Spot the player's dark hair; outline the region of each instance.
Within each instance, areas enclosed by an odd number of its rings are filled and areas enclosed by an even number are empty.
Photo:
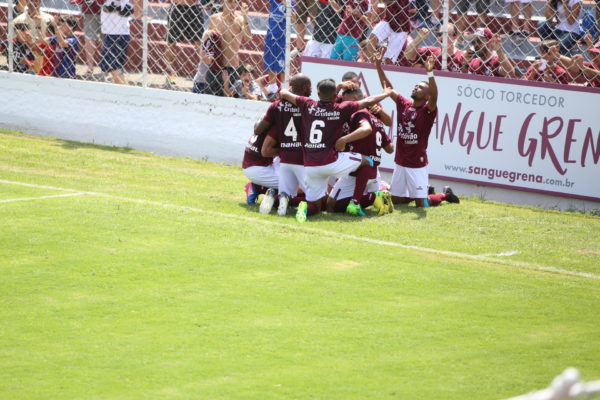
[[[358,76],[355,72],[351,71],[349,71],[345,73],[344,74],[342,77],[342,81],[350,81],[358,77]]]
[[[310,86],[310,79],[307,75],[300,73],[291,77],[289,82],[292,93],[301,95],[305,95],[303,93],[304,89],[307,84]]]
[[[344,95],[353,96],[357,96],[359,99],[363,97],[363,93],[361,89],[359,88],[351,90],[345,90],[343,94]]]
[[[335,95],[337,90],[335,81],[331,78],[327,78],[322,80],[318,82],[317,87],[318,92],[320,98],[325,99],[333,99]]]

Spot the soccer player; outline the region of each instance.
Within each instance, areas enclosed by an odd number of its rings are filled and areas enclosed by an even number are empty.
[[[389,192],[379,191],[381,180],[377,166],[381,163],[382,148],[389,154],[393,153],[394,147],[386,133],[384,123],[367,109],[358,111],[352,115],[349,126],[352,132],[336,141],[336,149],[340,151],[352,151],[372,158],[374,162],[373,167],[365,166],[355,173],[341,178],[336,182],[327,200],[327,211],[340,212],[346,211],[350,214],[364,216],[363,208],[374,205],[380,215],[393,211],[393,206]],[[353,101],[361,100],[363,96],[361,89],[344,92],[344,97]],[[357,174],[364,174],[366,179],[357,179]],[[357,184],[358,180],[362,184]]]
[[[405,98],[392,89],[392,85],[382,68],[381,63],[384,56],[382,50],[375,63],[382,87],[392,90],[391,97],[396,103],[397,115],[397,139],[395,159],[395,166],[392,179],[391,188],[392,200],[394,204],[409,203],[414,199],[417,207],[427,206],[428,182],[428,173],[427,168],[428,160],[426,151],[429,137],[433,123],[437,115],[437,102],[438,92],[433,73],[433,68],[435,64],[435,58],[429,57],[424,64],[428,74],[428,82],[420,82],[414,88],[411,94],[412,101]]]
[[[254,131],[245,148],[242,164],[243,171],[250,181],[245,187],[248,205],[255,204],[259,194],[264,193],[268,190],[278,189],[278,169],[279,159],[274,160],[272,157],[263,157],[261,153],[261,149],[267,133],[267,129],[258,130],[259,120],[255,124]]]
[[[305,221],[307,216],[318,213],[321,208],[321,203],[326,194],[328,178],[332,176],[345,176],[364,165],[374,164],[370,158],[354,153],[337,152],[334,145],[341,135],[342,127],[354,112],[360,109],[374,105],[387,97],[391,94],[391,89],[385,89],[384,93],[364,99],[358,102],[349,102],[335,103],[337,89],[334,79],[323,79],[317,85],[319,102],[306,97],[296,95],[285,89],[280,92],[281,98],[299,107],[302,115],[302,125],[301,129],[304,153],[306,196],[307,201],[299,204],[296,217],[299,222]]]
[[[268,136],[266,137],[262,146],[262,157],[280,157],[279,179],[278,183],[279,191],[279,200],[278,215],[282,216],[286,214],[290,198],[297,195],[299,185],[305,193],[304,178],[304,170],[301,128],[301,115],[299,107],[281,98],[272,103],[256,128],[255,132],[269,130]],[[309,77],[303,74],[296,74],[290,80],[290,87],[293,94],[307,97],[311,95],[311,81]],[[266,196],[261,205],[261,212],[269,213],[275,199]]]

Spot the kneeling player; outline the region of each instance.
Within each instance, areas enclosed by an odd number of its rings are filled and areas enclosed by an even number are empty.
[[[360,110],[353,114],[350,121],[350,127],[351,133],[338,139],[335,149],[341,151],[346,150],[355,152],[372,158],[374,162],[374,167],[366,166],[348,176],[340,178],[334,186],[327,201],[327,211],[340,212],[346,211],[350,214],[364,216],[363,208],[374,205],[379,215],[394,211],[389,192],[380,190],[381,180],[378,170],[378,166],[381,161],[381,155],[382,147],[388,153],[392,153],[394,148],[389,138],[385,132],[385,124],[368,110]],[[361,89],[345,92],[344,97],[350,100],[356,101],[363,98]]]
[[[318,213],[321,208],[321,203],[326,194],[329,176],[345,176],[365,165],[373,165],[373,161],[369,158],[355,153],[338,153],[335,148],[335,144],[341,135],[342,127],[357,110],[374,105],[390,95],[391,90],[385,90],[382,94],[364,99],[358,102],[343,102],[338,104],[334,103],[336,96],[336,82],[332,79],[324,79],[319,82],[317,87],[319,102],[306,97],[298,96],[286,90],[280,92],[281,98],[299,106],[302,116],[302,123],[305,175],[306,193],[307,202],[300,202],[296,217],[298,221],[302,222],[306,220],[306,216]]]
[[[274,159],[271,157],[263,157],[261,154],[261,149],[267,133],[266,129],[262,131],[256,131],[258,121],[255,125],[255,132],[250,138],[245,148],[242,166],[244,173],[250,181],[246,186],[247,204],[255,204],[259,194],[270,191],[273,196],[278,186],[278,169],[279,159]]]

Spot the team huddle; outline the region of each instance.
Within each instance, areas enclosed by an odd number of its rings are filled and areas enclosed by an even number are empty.
[[[272,103],[260,120],[255,124],[254,131],[246,147],[242,167],[250,181],[246,186],[247,204],[255,204],[260,193],[265,193],[259,208],[260,213],[268,214],[276,204],[279,216],[286,215],[290,206],[297,206],[296,219],[300,222],[322,210],[365,216],[364,209],[372,206],[379,216],[392,212],[395,204],[414,202],[417,207],[435,206],[444,201],[458,204],[459,200],[448,186],[439,194],[433,194],[428,186],[427,159],[427,145],[432,126],[437,115],[437,88],[433,74],[434,60],[430,57],[425,64],[429,81],[417,84],[411,94],[412,100],[404,98],[394,90],[381,65],[382,52],[375,63],[383,90],[379,95],[364,97],[357,75],[349,71],[342,78],[342,83],[337,85],[333,79],[324,79],[317,83],[318,101],[311,99],[312,85],[309,76],[298,74],[290,78],[290,90],[282,89],[278,100]],[[378,103],[390,96],[397,106],[397,139],[395,148],[385,129],[393,121]],[[391,154],[395,151],[395,164],[391,186],[382,181],[378,169],[383,151]]]

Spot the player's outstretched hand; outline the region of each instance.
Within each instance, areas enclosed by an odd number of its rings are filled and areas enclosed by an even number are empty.
[[[434,57],[430,55],[426,60],[424,65],[427,72],[429,72],[433,71],[435,65],[435,61]]]
[[[336,151],[341,152],[343,152],[345,148],[346,144],[344,137],[341,137],[336,141],[335,146]]]

